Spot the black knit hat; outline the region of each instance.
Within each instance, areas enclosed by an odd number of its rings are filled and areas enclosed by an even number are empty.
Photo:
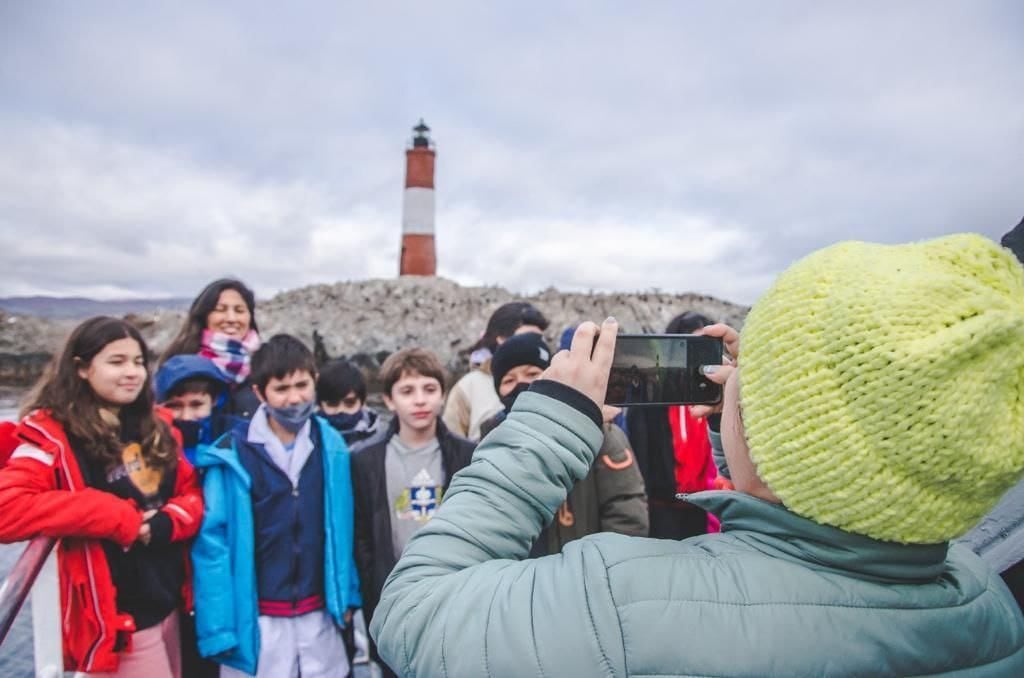
[[[513,368],[523,365],[533,365],[545,370],[550,364],[551,352],[540,333],[528,332],[511,337],[499,346],[492,359],[491,368],[495,389],[499,389],[502,378]]]

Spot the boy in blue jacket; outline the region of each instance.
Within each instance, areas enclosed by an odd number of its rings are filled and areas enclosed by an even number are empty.
[[[251,421],[241,423],[211,446],[199,448],[196,465],[206,470],[203,481],[207,510],[193,549],[197,630],[200,653],[221,663],[221,676],[302,677],[347,675],[349,668],[341,631],[351,620],[351,609],[360,606],[359,584],[353,559],[353,505],[349,453],[342,436],[323,420],[314,416],[316,371],[313,354],[297,338],[277,334],[253,354],[251,379],[261,404]]]
[[[209,358],[194,354],[181,354],[169,358],[157,371],[154,381],[157,402],[173,412],[175,426],[182,435],[184,451],[187,459],[194,465],[196,449],[202,445],[209,445],[243,419],[226,413],[223,406],[228,396],[228,385],[221,372]]]

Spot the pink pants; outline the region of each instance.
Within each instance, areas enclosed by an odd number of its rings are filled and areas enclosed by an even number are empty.
[[[89,676],[108,678],[181,678],[181,657],[179,619],[179,614],[176,610],[169,615],[161,623],[133,634],[131,651],[120,653],[120,659],[117,671],[111,672],[90,673]]]

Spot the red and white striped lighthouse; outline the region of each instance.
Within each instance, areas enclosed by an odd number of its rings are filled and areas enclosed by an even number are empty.
[[[436,274],[436,256],[434,234],[435,208],[434,181],[435,151],[428,135],[430,129],[421,119],[413,131],[412,147],[406,150],[407,161],[402,222],[403,231],[400,264],[400,275],[432,276]]]

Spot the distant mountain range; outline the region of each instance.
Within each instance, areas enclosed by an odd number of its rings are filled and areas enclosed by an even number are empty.
[[[183,298],[112,300],[100,300],[78,297],[21,296],[23,297],[0,297],[0,310],[13,315],[27,315],[55,319],[79,319],[99,315],[122,316],[129,313],[152,313],[159,310],[167,310],[178,311],[187,310],[193,300]]]

